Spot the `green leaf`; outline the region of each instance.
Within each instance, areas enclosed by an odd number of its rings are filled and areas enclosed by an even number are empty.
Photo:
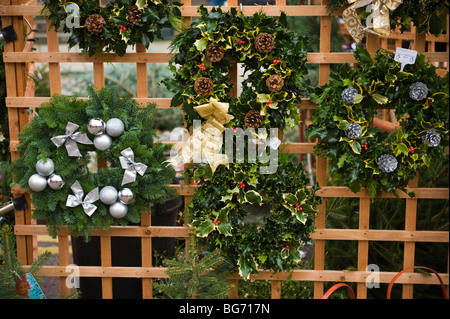
[[[262,202],[262,196],[257,192],[253,190],[251,190],[245,193],[245,197],[246,201],[251,203],[253,204],[258,203],[256,204],[261,204]]]
[[[139,10],[140,9],[144,9],[147,5],[147,1],[145,0],[137,0],[136,3],[136,4]]]
[[[396,156],[399,155],[400,152],[406,155],[408,155],[408,150],[407,146],[403,143],[399,143],[401,144],[398,144],[397,149],[399,151],[396,151]]]
[[[196,44],[194,44],[198,51],[202,52],[206,49],[208,42],[209,41],[205,38],[201,38],[203,39],[199,39],[194,43]]]
[[[356,104],[360,103],[363,99],[363,95],[361,94],[357,94],[354,98],[354,103]]]
[[[354,153],[359,154],[360,154],[361,150],[361,144],[357,141],[351,141],[353,142],[349,142]]]
[[[218,225],[218,231],[222,234],[226,236],[230,236],[232,235],[231,230],[232,230],[232,226],[230,222],[226,221],[223,221],[219,219],[220,221],[220,223]]]
[[[265,103],[269,101],[270,99],[269,95],[265,94],[258,94],[260,93],[256,94],[257,96],[257,101],[261,103]]]
[[[350,126],[349,122],[345,120],[342,120],[338,125],[337,123],[337,127],[341,130],[345,130],[349,128]]]
[[[379,104],[386,104],[389,100],[388,98],[382,95],[375,93],[373,95],[372,93],[372,98]]]
[[[296,196],[292,194],[283,194],[283,198],[287,203],[291,205],[296,205],[294,204],[298,203],[298,200]]]
[[[295,209],[294,214],[297,219],[298,220],[303,224],[305,224],[307,220],[307,215],[303,213],[303,209],[302,211],[298,211],[296,210]]]
[[[196,228],[196,232],[199,237],[207,237],[209,233],[211,233],[215,228],[215,226],[212,220],[207,220],[205,221],[204,221]]]
[[[337,163],[337,167],[340,168],[342,168],[348,156],[347,152],[346,154],[345,152],[339,159]]]
[[[240,256],[237,262],[239,269],[239,274],[245,279],[249,279],[250,274],[254,271],[256,272],[257,270],[257,264],[253,258],[246,258],[246,256]]]

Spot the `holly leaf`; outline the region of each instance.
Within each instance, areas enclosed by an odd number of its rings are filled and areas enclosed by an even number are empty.
[[[297,219],[298,220],[303,224],[305,224],[307,220],[307,215],[302,211],[304,210],[299,211],[295,210],[294,213],[294,214]]]
[[[137,0],[136,3],[136,4],[139,10],[140,9],[144,9],[147,5],[147,1],[145,0]]]
[[[217,227],[219,232],[220,233],[226,236],[230,236],[232,235],[231,230],[232,230],[232,226],[230,222],[226,221],[228,220],[223,221],[219,219],[220,221],[220,222]]]
[[[240,256],[237,262],[237,263],[239,267],[239,274],[245,279],[249,279],[249,275],[254,271],[257,271],[258,266],[256,262],[253,258],[247,258],[244,256]]]
[[[345,120],[342,120],[338,125],[337,123],[337,127],[341,130],[345,130],[349,128],[350,126],[349,122]]]
[[[390,100],[387,97],[376,93],[374,93],[373,95],[372,93],[372,98],[379,104],[385,104]]]
[[[359,154],[360,154],[361,150],[361,144],[357,141],[352,140],[352,141],[349,142],[350,145],[354,153]]]
[[[206,48],[208,43],[208,39],[204,38],[200,38],[202,39],[198,39],[194,44],[198,51],[203,52]]]
[[[283,197],[284,201],[288,203],[290,205],[288,206],[295,205],[297,202],[298,204],[298,200],[297,197],[293,194],[287,193],[288,194],[283,194]]]
[[[195,231],[199,237],[207,237],[209,233],[211,233],[215,228],[215,226],[212,220],[207,220],[200,223],[197,227]]]
[[[397,156],[402,153],[406,155],[408,155],[408,150],[407,146],[403,143],[399,143],[397,146],[395,154],[395,156]]]
[[[245,193],[245,200],[250,203],[255,204],[255,203],[260,204],[262,203],[262,196],[257,192],[253,190],[251,190]]]

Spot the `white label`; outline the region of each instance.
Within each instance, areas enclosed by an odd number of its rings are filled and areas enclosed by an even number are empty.
[[[395,55],[394,60],[401,63],[401,71],[403,71],[405,65],[410,64],[414,64],[417,56],[418,52],[414,50],[406,49],[397,47]]]

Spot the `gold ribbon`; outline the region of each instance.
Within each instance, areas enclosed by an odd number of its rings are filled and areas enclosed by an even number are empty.
[[[350,34],[357,43],[361,42],[366,32],[369,32],[381,36],[386,36],[390,35],[390,25],[389,16],[390,10],[395,10],[402,2],[402,0],[347,0],[350,6],[343,11],[342,17]],[[367,18],[366,27],[362,26],[361,20],[356,9],[371,5],[371,15]]]
[[[228,114],[229,104],[220,102],[210,97],[210,102],[207,104],[200,105],[194,108],[202,118],[206,119],[206,121],[202,123],[200,134],[193,133],[183,145],[179,153],[174,157],[169,160],[176,166],[190,162],[194,159],[194,156],[201,156],[202,159],[206,159],[213,173],[219,165],[223,164],[228,166],[227,156],[221,153],[223,141],[223,132],[225,129],[224,125],[234,118],[232,115]]]

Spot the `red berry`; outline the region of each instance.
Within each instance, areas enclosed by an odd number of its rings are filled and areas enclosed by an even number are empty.
[[[290,250],[290,246],[288,245],[286,245],[285,250]]]
[[[273,62],[274,64],[278,64],[280,61],[278,59],[274,59]]]
[[[242,182],[239,182],[239,184],[240,188],[244,188],[245,186],[246,185]]]
[[[221,222],[219,220],[214,220],[213,222],[216,226]]]

